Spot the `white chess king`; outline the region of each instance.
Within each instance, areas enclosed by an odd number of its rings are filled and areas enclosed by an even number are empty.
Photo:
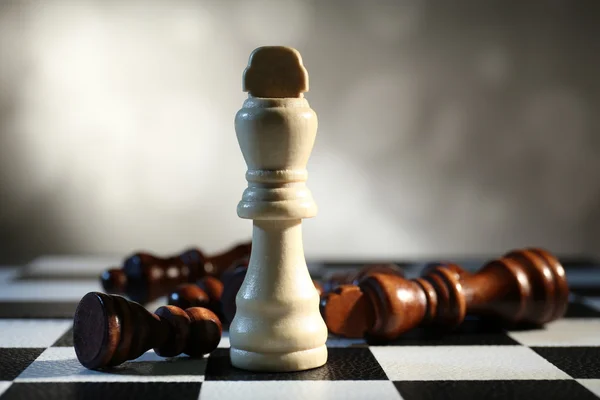
[[[301,229],[302,219],[316,216],[317,207],[305,182],[307,178],[306,166],[314,144],[317,128],[317,117],[302,94],[308,90],[308,75],[297,50],[287,47],[260,47],[252,52],[243,76],[243,88],[249,95],[235,117],[235,128],[239,144],[248,168],[246,175],[248,185],[237,208],[238,217],[253,220],[252,251],[246,276],[236,298],[237,312],[230,326],[231,360],[233,366],[243,369],[261,371],[297,371],[323,366],[327,360],[327,328],[319,310],[319,296],[311,279],[305,260]]]

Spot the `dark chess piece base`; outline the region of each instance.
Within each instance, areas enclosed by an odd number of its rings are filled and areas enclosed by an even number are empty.
[[[172,306],[159,307],[154,314],[145,309],[142,305],[128,300],[120,296],[94,292],[90,292],[81,299],[74,316],[73,333],[74,345],[77,357],[81,364],[88,369],[97,369],[115,366],[138,357],[152,348],[159,356],[173,357],[183,353],[193,357],[200,357],[214,350],[220,341],[223,328],[218,317],[210,310],[199,307],[193,307],[185,310]]]

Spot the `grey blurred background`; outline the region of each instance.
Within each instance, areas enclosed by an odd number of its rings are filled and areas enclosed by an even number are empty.
[[[214,252],[251,236],[251,222],[237,218],[235,209],[245,186],[245,165],[235,137],[233,118],[246,96],[241,90],[241,75],[251,51],[261,45],[290,45],[300,50],[310,75],[309,102],[319,115],[320,127],[310,163],[308,184],[321,211],[304,225],[306,255],[314,259],[380,258],[501,253],[513,247],[540,245],[559,253],[600,255],[600,76],[600,2],[594,1],[281,1],[4,1],[0,3],[0,262],[14,262],[43,254],[124,254],[141,248],[167,254],[193,244]]]

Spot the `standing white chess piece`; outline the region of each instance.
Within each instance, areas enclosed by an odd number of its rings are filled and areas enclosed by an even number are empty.
[[[230,326],[231,362],[236,367],[251,370],[274,371],[298,371],[322,366],[327,360],[326,342],[328,331],[319,309],[319,296],[310,276],[304,256],[301,225],[303,218],[315,217],[317,207],[305,182],[307,178],[306,166],[314,144],[317,128],[317,117],[302,94],[308,90],[308,75],[297,50],[287,47],[261,47],[252,52],[243,77],[243,89],[250,94],[235,118],[235,127],[239,144],[248,168],[246,175],[248,185],[237,208],[239,218],[253,219],[252,250],[246,277],[236,297],[237,312]]]

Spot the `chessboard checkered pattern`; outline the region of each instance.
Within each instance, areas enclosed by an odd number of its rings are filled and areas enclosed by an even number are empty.
[[[229,360],[229,340],[225,332],[218,349],[202,359],[192,359],[184,356],[167,359],[160,358],[150,351],[138,358],[105,372],[87,370],[76,360],[72,338],[72,314],[79,299],[88,291],[100,290],[97,280],[84,277],[70,281],[45,275],[42,281],[36,273],[18,276],[14,269],[0,269],[0,400],[15,399],[213,399],[217,400],[254,399],[457,399],[474,398],[497,399],[511,398],[536,399],[600,399],[600,299],[592,296],[600,292],[589,285],[594,275],[589,271],[580,295],[574,291],[566,318],[549,324],[542,329],[506,331],[490,323],[469,319],[455,332],[447,334],[416,330],[387,345],[370,345],[361,340],[351,340],[332,337],[328,340],[329,358],[325,367],[294,373],[254,373],[233,368]],[[147,307],[152,310],[161,304],[157,303]]]

